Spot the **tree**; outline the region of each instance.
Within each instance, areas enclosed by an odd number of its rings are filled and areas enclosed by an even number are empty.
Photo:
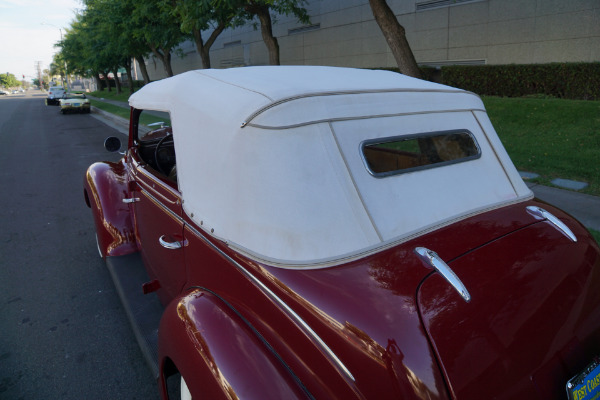
[[[306,24],[310,23],[307,10],[303,7],[307,0],[213,0],[214,7],[228,7],[240,10],[239,16],[245,20],[251,20],[256,17],[259,21],[261,30],[261,34],[269,53],[269,65],[280,65],[280,56],[279,45],[277,39],[273,34],[272,29],[273,22],[271,16],[271,11],[283,15],[293,15],[302,23]]]
[[[50,72],[51,76],[59,75],[61,76],[62,86],[65,87],[65,79],[68,83],[68,75],[67,77],[68,72],[66,68],[67,66],[67,62],[62,53],[62,51],[60,51],[53,56],[53,60],[49,67]],[[58,45],[54,46],[58,48]]]
[[[401,73],[412,77],[421,78],[421,73],[406,37],[405,30],[400,24],[385,0],[368,0],[375,19],[381,30],[393,54]]]
[[[173,0],[174,10],[180,21],[180,28],[183,33],[191,34],[196,45],[196,48],[201,57],[203,68],[211,68],[210,53],[210,49],[219,35],[228,27],[234,25],[232,22],[238,13],[237,9],[226,3],[216,6],[214,1],[208,0]],[[203,41],[202,31],[211,29],[209,28],[213,28],[207,40]]]
[[[133,11],[134,5],[133,1],[123,0],[84,0],[85,9],[78,15],[60,44],[62,56],[69,62],[69,72],[84,76],[94,77],[99,88],[101,86],[100,76],[105,80],[108,90],[112,90],[108,76],[110,72],[114,73],[117,92],[121,92],[121,87],[117,72],[124,67],[130,83],[129,88],[131,94],[134,90],[131,70],[133,58],[141,60],[140,64],[146,83],[150,81],[142,58],[151,52],[145,40],[134,37],[134,29],[140,29],[132,24],[130,16]]]
[[[130,1],[133,6],[130,21],[133,25],[132,33],[134,38],[143,40],[155,56],[161,60],[165,69],[166,74],[170,77],[174,75],[172,70],[171,61],[171,52],[176,46],[188,37],[181,31],[179,21],[176,17],[170,0],[121,0],[124,1]]]
[[[7,73],[4,74],[0,74],[0,86],[3,86],[7,88],[14,87],[16,87],[20,85],[20,83],[13,74],[7,72]]]

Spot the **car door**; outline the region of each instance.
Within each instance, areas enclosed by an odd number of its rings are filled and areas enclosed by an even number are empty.
[[[185,241],[183,235],[182,203],[180,194],[175,183],[153,168],[141,158],[136,148],[130,150],[131,183],[130,181],[131,201],[133,206],[137,244],[151,279],[157,280],[159,285],[158,294],[163,304],[167,304],[183,287],[186,281],[186,276],[184,254]]]

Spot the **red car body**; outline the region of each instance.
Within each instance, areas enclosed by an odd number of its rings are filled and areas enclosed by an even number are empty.
[[[387,246],[311,266],[284,265],[239,249],[225,238],[217,236],[183,207],[187,201],[178,184],[144,156],[138,131],[140,110],[133,106],[127,152],[119,163],[99,162],[89,167],[84,184],[85,199],[93,212],[100,254],[106,259],[125,302],[129,288],[118,281],[142,264],[147,275],[140,278],[145,292],[156,292],[160,300],[159,324],[148,331],[158,333],[156,354],[150,349],[148,358],[155,364],[162,399],[169,398],[169,376],[181,374],[193,398],[228,399],[354,398],[359,399],[565,399],[567,382],[585,369],[600,352],[600,249],[584,227],[568,215],[550,205],[530,198],[472,213],[410,235]],[[145,304],[128,308],[133,320],[145,313]],[[465,291],[447,275],[449,269],[464,287]],[[155,131],[157,137],[164,138],[168,128]],[[142,292],[141,284],[130,289]]]

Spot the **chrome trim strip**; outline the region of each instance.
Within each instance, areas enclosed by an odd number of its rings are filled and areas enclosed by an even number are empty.
[[[134,170],[138,173],[142,174],[146,178],[150,180],[154,184],[159,185],[163,189],[176,198],[180,197],[179,193],[171,187],[157,179],[148,171],[142,166],[139,166]],[[145,180],[137,179],[134,181],[141,186],[145,186],[147,190],[151,190],[156,191],[149,183],[144,181]],[[166,197],[160,193],[156,193],[161,197],[167,202],[172,204],[176,204],[177,202],[176,200],[174,201]]]
[[[470,302],[471,298],[470,294],[465,286],[451,268],[433,251],[423,247],[416,247],[415,251],[423,262],[432,267],[445,278],[467,303]]]
[[[537,219],[546,220],[553,225],[556,229],[569,238],[572,242],[577,242],[577,238],[573,232],[561,221],[555,216],[551,213],[540,207],[536,206],[527,206],[526,209],[529,214],[533,216]]]
[[[354,116],[347,117],[329,118],[320,120],[306,121],[301,123],[281,126],[270,126],[248,123],[245,122],[242,128],[245,126],[249,126],[260,129],[271,130],[279,130],[288,129],[323,123],[342,122],[346,121],[371,119],[380,118],[386,118],[413,115],[435,114],[442,113],[467,112],[478,111],[486,111],[483,109],[455,109],[451,110],[439,110],[421,111],[400,113]]]
[[[383,242],[352,252],[329,258],[309,260],[301,261],[271,258],[246,248],[234,242],[221,238],[222,242],[227,242],[227,245],[235,251],[257,262],[284,269],[321,269],[339,265],[360,259],[399,245],[434,231],[474,216],[501,208],[524,202],[534,198],[533,191],[525,196],[517,197],[513,200],[499,202],[485,207],[479,208],[467,213],[461,214],[421,228],[410,232],[404,235],[398,236]]]
[[[179,223],[184,224],[184,219],[179,215],[174,212],[166,206],[150,193],[145,189],[140,189],[140,193],[144,194],[147,197],[154,203],[166,212],[174,219],[179,222]]]
[[[274,101],[259,109],[254,112],[243,121],[241,125],[242,128],[249,124],[256,117],[266,111],[281,104],[295,100],[312,97],[318,97],[342,95],[376,94],[377,93],[453,93],[470,94],[479,97],[474,93],[468,91],[457,89],[411,89],[392,88],[388,89],[358,90],[339,91],[331,92],[317,92],[287,97],[279,100]]]
[[[204,235],[191,225],[187,224],[184,226],[187,228],[204,242],[218,252],[246,276],[260,289],[281,307],[285,310],[288,315],[308,334],[329,357],[340,370],[351,380],[355,382],[355,379],[347,367],[341,361],[337,356],[312,328],[297,313],[262,282],[236,261],[220,249],[210,241],[205,238]]]

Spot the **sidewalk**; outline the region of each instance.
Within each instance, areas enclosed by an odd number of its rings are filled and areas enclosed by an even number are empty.
[[[600,232],[600,197],[579,193],[574,191],[545,186],[530,182],[525,179],[526,184],[534,193],[537,198],[553,205],[567,212],[579,220],[583,225]],[[129,124],[128,120],[114,115],[92,106],[93,116],[113,128],[127,136],[128,134],[128,128]],[[127,108],[129,108],[128,103],[90,97],[90,98]],[[151,112],[154,115],[169,118],[167,113]]]
[[[585,194],[567,190],[531,183],[526,181],[527,184],[534,193],[537,198],[553,205],[567,212],[579,220],[583,225],[600,232],[600,197]]]

